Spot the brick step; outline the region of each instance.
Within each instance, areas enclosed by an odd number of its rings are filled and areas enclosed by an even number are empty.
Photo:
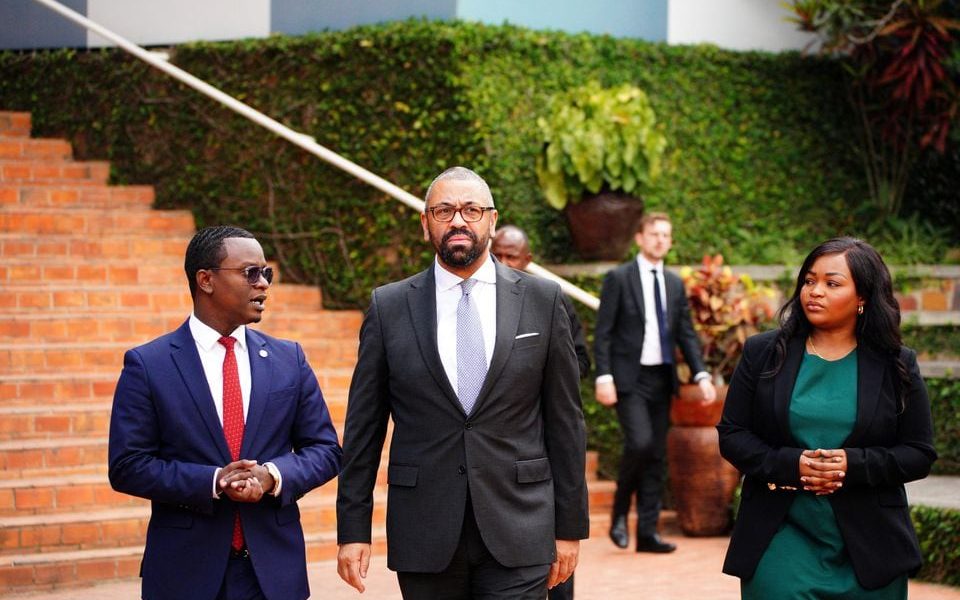
[[[67,513],[0,517],[0,556],[32,552],[46,553],[129,546],[143,544],[151,512],[150,505],[145,505],[99,510],[80,511]],[[298,502],[304,531],[336,531],[336,497],[332,495],[316,496],[310,494]],[[374,526],[382,527],[385,523],[386,489],[381,489],[375,492],[373,522]]]
[[[30,407],[40,410],[53,406],[71,404],[93,405],[111,402],[113,397],[120,370],[113,372],[89,373],[29,373],[0,375],[0,407]],[[319,363],[311,362],[327,403],[345,402],[352,374],[352,368],[329,368]]]
[[[72,148],[70,143],[64,140],[56,139],[27,138],[19,136],[7,136],[0,130],[0,159],[11,159],[15,160],[30,159],[50,159],[56,161],[63,161],[72,159]]]
[[[31,130],[31,115],[27,112],[0,111],[0,135],[7,137],[29,138]]]
[[[41,476],[0,481],[0,517],[15,516],[24,516],[34,514],[52,514],[108,508],[125,507],[149,504],[146,500],[117,492],[110,487],[106,473],[106,463],[104,460],[101,473],[68,474],[56,476]]]
[[[190,236],[174,237],[144,232],[140,235],[132,236],[127,232],[118,232],[110,235],[84,236],[71,234],[46,234],[41,237],[13,232],[15,233],[0,233],[0,257],[8,258],[43,259],[54,261],[74,261],[89,260],[158,262],[167,261],[182,264]]]
[[[94,405],[98,403],[109,402],[113,396],[119,372],[115,373],[71,373],[0,375],[0,406],[7,407],[25,406],[36,407],[66,404],[87,404]]]
[[[65,468],[84,467],[90,465],[107,464],[107,437],[60,437],[53,439],[24,439],[0,441],[0,467],[8,477],[14,477]]]
[[[102,261],[92,264],[73,259],[68,262],[54,261],[41,261],[35,258],[5,260],[0,266],[0,285],[13,284],[32,284],[39,289],[48,284],[61,285],[71,284],[82,285],[126,285],[137,284],[150,285],[160,282],[167,282],[185,279],[183,267],[170,261],[154,261],[152,265],[148,262],[141,264],[115,264]]]
[[[22,183],[0,183],[0,207],[8,207],[15,206],[41,208],[121,208],[125,210],[150,210],[155,200],[155,192],[153,186],[145,185],[125,185],[121,186],[105,185],[70,185],[24,182]]]
[[[95,402],[54,405],[0,406],[0,441],[56,438],[60,440],[64,437],[75,438],[87,436],[102,437],[108,434],[111,402]]]
[[[0,374],[74,372],[94,373],[105,372],[119,374],[123,364],[123,355],[132,345],[126,342],[50,342],[46,343],[19,343],[14,347],[0,348]],[[356,363],[358,342],[354,340],[307,339],[300,342],[310,363],[329,368],[350,368]]]
[[[41,313],[19,313],[0,321],[0,342],[122,341],[139,344],[179,327],[187,317],[183,312],[137,313],[132,314],[112,311],[88,311],[84,312],[53,314]],[[276,337],[298,340],[317,339],[339,339],[357,341],[362,315],[356,311],[272,311],[268,308],[262,322],[252,327]]]
[[[127,234],[141,232],[145,234],[174,235],[189,238],[196,230],[194,218],[191,212],[184,210],[131,210],[119,208],[43,208],[12,206],[4,206],[0,213],[0,232],[22,234],[80,234],[93,235],[123,232]]]
[[[107,309],[136,312],[150,311],[155,312],[178,311],[187,316],[193,307],[184,275],[182,280],[169,284],[155,283],[151,285],[85,285],[81,288],[63,283],[49,283],[41,285],[9,284],[4,286],[4,293],[0,295],[0,316],[6,317],[17,313],[47,311],[75,313],[79,310],[98,310]],[[271,287],[268,292],[267,311],[279,309],[321,310],[321,294],[318,288],[309,286],[282,284]]]
[[[134,578],[138,575],[144,546],[135,546],[67,552],[0,556],[0,595],[23,592],[33,592],[63,587],[89,586],[106,581]]]
[[[110,162],[102,161],[7,160],[0,160],[0,182],[13,183],[23,182],[36,183],[56,183],[97,184],[102,185],[108,182],[110,171]]]

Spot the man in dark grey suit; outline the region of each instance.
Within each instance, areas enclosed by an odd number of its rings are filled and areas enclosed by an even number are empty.
[[[338,573],[361,592],[369,564],[374,489],[389,418],[394,422],[389,454],[387,527],[388,567],[396,571],[404,598],[500,598],[542,600],[548,588],[567,579],[576,567],[580,540],[588,536],[587,494],[584,474],[585,430],[577,383],[578,367],[558,285],[505,268],[489,257],[488,244],[498,218],[488,186],[475,172],[456,166],[438,176],[427,191],[425,213],[420,215],[424,236],[437,249],[436,263],[416,276],[374,290],[361,330],[358,362],[351,385],[344,437],[344,466],[338,492]]]
[[[710,375],[706,373],[682,281],[677,275],[665,270],[663,260],[672,246],[672,224],[665,213],[647,213],[643,219],[635,239],[641,251],[636,258],[610,271],[604,279],[595,330],[596,398],[603,405],[616,407],[624,438],[624,445],[614,502],[610,537],[619,548],[626,548],[629,543],[626,521],[632,498],[636,493],[638,514],[636,548],[638,552],[672,552],[676,547],[660,538],[657,527],[663,483],[670,401],[677,384],[675,349],[679,347],[703,391],[706,402],[714,402],[716,394]]]

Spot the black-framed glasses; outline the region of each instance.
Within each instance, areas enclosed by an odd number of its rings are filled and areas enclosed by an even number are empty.
[[[439,222],[451,222],[458,211],[465,222],[475,222],[480,221],[486,211],[495,210],[495,207],[484,207],[473,205],[464,206],[458,209],[452,206],[442,205],[427,209],[432,215],[435,220]]]
[[[249,285],[256,285],[262,276],[268,284],[272,283],[274,275],[274,269],[269,266],[263,267],[251,265],[246,267],[229,268],[219,267],[207,269],[213,271],[227,270],[228,271],[242,271]]]

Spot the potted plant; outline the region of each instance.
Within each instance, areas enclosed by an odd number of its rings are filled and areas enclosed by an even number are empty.
[[[657,125],[655,115],[647,96],[640,88],[627,84],[612,88],[602,88],[596,81],[558,95],[551,100],[546,116],[537,120],[544,146],[536,165],[537,176],[547,203],[554,208],[565,212],[574,244],[581,256],[588,259],[620,260],[628,249],[643,212],[641,193],[651,188],[661,172],[666,139]]]
[[[724,533],[729,527],[731,514],[729,509],[740,474],[720,456],[715,426],[720,418],[726,391],[725,383],[732,374],[747,338],[772,319],[774,290],[758,286],[746,275],[735,276],[729,267],[724,266],[722,255],[705,256],[699,269],[683,268],[680,273],[685,285],[694,326],[698,333],[706,365],[714,377],[719,401],[708,405],[703,404],[700,388],[696,385],[682,385],[671,405],[671,429],[668,434],[668,460],[671,488],[681,528],[686,535],[716,535]]]

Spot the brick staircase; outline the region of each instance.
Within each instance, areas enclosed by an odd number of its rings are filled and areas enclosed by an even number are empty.
[[[110,186],[108,163],[73,161],[71,146],[63,140],[30,139],[30,114],[0,111],[0,433],[0,594],[137,577],[149,512],[149,502],[112,491],[106,478],[106,448],[110,406],[124,351],[181,325],[191,306],[182,270],[183,253],[196,225],[190,212],[152,210],[153,190],[150,186]],[[300,341],[316,373],[338,430],[342,432],[350,376],[355,362],[361,314],[356,311],[324,311],[317,288],[277,283],[271,288],[267,311],[259,328],[274,335]],[[336,480],[301,499],[300,505],[310,562],[335,557],[335,508]],[[610,506],[612,485],[591,477],[591,503],[602,525]],[[376,492],[375,548],[382,552],[385,487],[381,481]],[[588,474],[596,473],[596,456],[588,455]]]

